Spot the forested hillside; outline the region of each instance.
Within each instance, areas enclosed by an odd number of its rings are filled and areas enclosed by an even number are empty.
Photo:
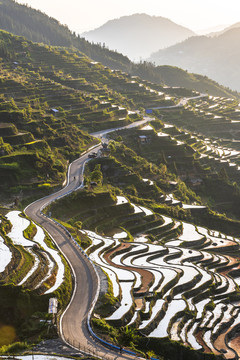
[[[218,36],[211,37],[205,36],[195,36],[168,48],[160,50],[152,55],[149,60],[154,62],[158,65],[163,65],[167,64],[173,66],[177,66],[192,72],[207,76],[224,85],[229,87],[234,90],[240,91],[239,61],[240,61],[239,45],[240,27],[233,27]]]
[[[20,5],[13,0],[2,0],[0,6],[0,28],[15,34],[23,36],[30,40],[35,42],[58,46],[65,46],[70,47],[74,46],[91,58],[95,59],[98,61],[104,62],[109,66],[118,66],[121,68],[125,68],[129,66],[130,60],[122,55],[106,49],[102,49],[101,46],[90,44],[89,42],[73,33],[65,26],[61,24],[56,20],[38,11],[24,5]]]
[[[108,50],[106,47],[101,47],[100,45],[92,44],[79,36],[71,32],[67,27],[62,25],[56,20],[38,11],[24,5],[19,5],[13,0],[2,0],[0,6],[0,28],[15,34],[23,36],[32,41],[57,46],[75,47],[90,58],[103,64],[113,69],[118,69],[126,72],[132,75],[138,75],[146,80],[153,81],[160,84],[165,83],[171,86],[173,85],[171,78],[174,78],[174,86],[183,86],[189,89],[194,89],[201,92],[208,92],[213,95],[220,96],[238,96],[238,94],[221,86],[215,82],[203,76],[192,74],[188,74],[187,72],[170,67],[156,67],[146,62],[138,64],[134,64],[125,56],[117,52]]]
[[[146,59],[154,52],[182,41],[190,37],[195,35],[195,33],[189,29],[180,25],[179,25],[168,19],[160,16],[152,16],[145,14],[132,14],[134,15],[119,17],[121,18],[111,20],[104,24],[100,27],[82,34],[86,39],[95,43],[103,43],[111,49],[117,49],[117,51],[126,55],[134,61],[139,61],[141,58]]]

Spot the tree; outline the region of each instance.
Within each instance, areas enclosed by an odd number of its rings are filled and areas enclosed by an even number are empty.
[[[101,166],[100,164],[96,164],[94,169],[91,173],[90,178],[92,179],[90,180],[99,184],[102,183],[103,177],[103,175],[101,170]]]
[[[120,342],[125,346],[129,346],[130,344],[135,342],[135,340],[139,337],[136,334],[135,330],[130,327],[126,326],[125,328],[123,327],[120,328]]]
[[[227,184],[229,180],[225,167],[222,167],[219,172],[218,174],[219,178],[220,179],[226,182]]]

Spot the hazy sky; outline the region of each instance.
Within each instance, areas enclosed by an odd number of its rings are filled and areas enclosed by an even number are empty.
[[[67,24],[70,29],[79,33],[96,28],[111,19],[126,15],[130,15],[136,13],[148,13],[146,14],[166,17],[177,23],[185,26],[193,30],[205,29],[224,24],[229,25],[240,21],[240,0],[145,0],[54,0],[17,0],[17,2],[30,5],[32,8],[36,8],[57,19],[63,24]]]

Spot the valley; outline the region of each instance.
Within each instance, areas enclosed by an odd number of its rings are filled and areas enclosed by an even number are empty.
[[[37,345],[53,339],[62,339],[65,345],[73,348],[81,358],[118,359],[148,358],[155,359],[239,359],[240,276],[240,214],[239,210],[240,194],[240,111],[239,94],[207,79],[172,67],[154,68],[149,64],[118,66],[121,54],[99,47],[106,58],[111,55],[115,62],[113,67],[95,58],[97,45],[78,40],[87,46],[87,55],[73,43],[69,47],[32,42],[26,38],[0,30],[0,294],[0,355],[33,354]],[[53,315],[50,305],[52,297],[57,305],[57,313]]]

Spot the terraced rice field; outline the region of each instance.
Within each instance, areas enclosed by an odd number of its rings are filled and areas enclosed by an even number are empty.
[[[13,244],[12,246],[7,246],[1,236],[0,239],[0,253],[1,257],[0,268],[0,276],[2,281],[4,281],[4,274],[10,275],[7,282],[11,281],[11,271],[7,268],[13,266],[12,261],[16,267],[21,265],[17,264],[23,262],[17,258],[13,258],[12,251],[16,251],[23,248],[31,257],[31,263],[27,270],[23,271],[15,285],[21,285],[29,289],[38,289],[40,294],[46,294],[54,292],[62,283],[64,279],[64,265],[58,252],[56,249],[50,247],[45,241],[45,234],[41,227],[36,225],[37,232],[33,238],[33,240],[29,240],[24,237],[24,232],[30,224],[30,221],[23,217],[21,217],[19,211],[10,211],[5,217],[11,222],[12,226],[11,231],[7,234]]]
[[[138,234],[133,242],[122,242],[118,239],[104,237],[90,231],[83,231],[92,239],[92,244],[87,250],[89,257],[107,273],[112,283],[114,296],[119,296],[118,308],[105,319],[110,323],[116,326],[128,325],[137,329],[150,338],[162,338],[166,337],[198,350],[223,356],[227,359],[233,359],[239,351],[238,333],[240,314],[240,296],[238,284],[238,275],[240,268],[237,256],[239,249],[239,239],[233,238],[218,232],[209,230],[186,223],[182,223],[183,230],[179,237],[169,239],[164,245],[160,245],[161,237],[154,244],[147,242],[140,242],[141,234]],[[171,224],[173,228],[176,222],[165,216],[160,228]],[[118,205],[124,198],[118,198]]]

